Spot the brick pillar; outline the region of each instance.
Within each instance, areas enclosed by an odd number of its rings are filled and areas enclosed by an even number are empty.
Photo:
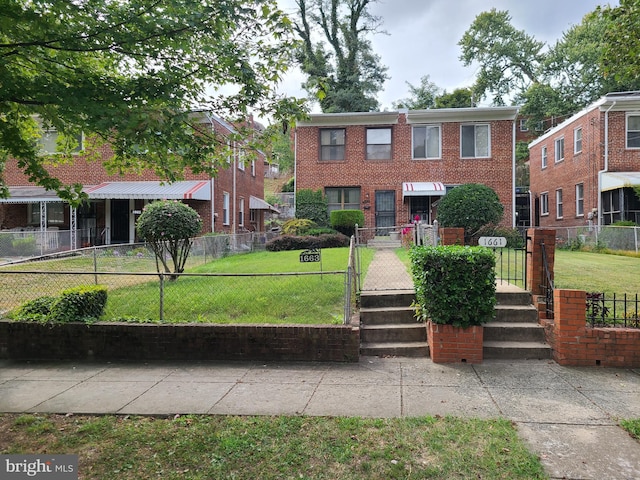
[[[582,365],[595,363],[589,363],[589,351],[593,349],[593,345],[590,345],[586,338],[586,295],[585,291],[557,289],[554,292],[554,339],[553,350],[554,360],[561,365]]]
[[[541,285],[545,282],[546,275],[543,261],[542,250],[542,245],[544,245],[550,275],[552,282],[554,279],[554,269],[555,247],[556,229],[527,229],[527,285],[533,296],[535,301],[535,297],[544,295]]]
[[[464,228],[457,228],[447,227],[439,229],[440,243],[442,245],[464,245]]]

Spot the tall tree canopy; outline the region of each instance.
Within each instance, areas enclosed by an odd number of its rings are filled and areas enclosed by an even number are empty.
[[[79,132],[86,134],[88,155],[102,143],[109,143],[115,154],[109,165],[113,170],[150,168],[167,180],[176,180],[187,167],[196,172],[208,171],[215,175],[218,158],[224,158],[226,142],[217,142],[210,130],[199,130],[188,114],[196,109],[208,109],[233,118],[242,118],[250,110],[258,115],[270,114],[277,118],[297,114],[302,102],[279,97],[274,90],[290,62],[290,52],[296,44],[291,22],[277,6],[276,0],[80,0],[0,0],[0,188],[3,159],[11,156],[32,180],[70,200],[77,199],[80,186],[65,186],[47,170],[47,163],[70,160]],[[42,131],[52,128],[57,131],[60,152],[56,156],[44,157],[37,142]]]
[[[614,8],[606,7],[602,9],[603,16],[610,22],[605,35],[605,40],[600,61],[606,77],[623,83],[639,85],[640,81],[640,0],[620,0],[620,5]]]
[[[397,109],[402,108],[412,109],[414,110],[435,108],[437,97],[442,93],[442,89],[430,80],[429,74],[424,76],[420,78],[420,86],[415,86],[408,82],[405,82],[409,88],[410,97],[394,102],[393,107]]]
[[[302,45],[297,51],[297,58],[302,70],[308,77],[304,87],[312,97],[318,97],[322,111],[326,113],[374,111],[380,107],[376,97],[387,78],[386,72],[387,68],[381,64],[379,56],[374,54],[368,35],[379,32],[382,20],[370,13],[369,6],[377,0],[295,0],[298,7],[298,17],[295,23],[295,29],[302,40]]]

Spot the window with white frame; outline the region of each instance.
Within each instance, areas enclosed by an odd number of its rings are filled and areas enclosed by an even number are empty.
[[[541,168],[543,169],[547,168],[548,162],[548,156],[547,147],[546,145],[542,147],[541,152]]]
[[[556,218],[559,219],[563,218],[563,194],[562,189],[557,189],[556,192]]]
[[[581,127],[574,129],[574,154],[579,154],[582,150],[582,127]]]
[[[390,160],[392,151],[392,130],[389,126],[384,128],[367,128],[366,133],[366,160]]]
[[[320,160],[345,160],[345,141],[346,133],[344,128],[339,128],[335,129],[320,129]]]
[[[60,202],[45,202],[47,224],[64,224],[64,203]],[[39,225],[41,220],[40,213],[40,203],[27,203],[28,217],[28,224],[33,225]]]
[[[461,125],[461,154],[462,158],[486,158],[490,156],[490,126],[487,124],[476,124],[472,125]]]
[[[520,119],[519,122],[519,127],[521,132],[528,132],[527,121],[526,119]]]
[[[576,185],[576,216],[584,216],[584,185],[581,183]]]
[[[230,194],[226,192],[223,192],[223,224],[225,225],[229,225],[230,221]]]
[[[228,152],[227,159],[227,164],[231,164],[233,155],[234,154],[232,146],[231,141],[230,139],[227,139],[227,148]]]
[[[238,212],[238,225],[242,227],[243,226],[244,226],[245,217],[245,213],[244,204],[245,206],[244,198],[239,199]]]
[[[240,149],[238,153],[238,169],[242,171],[246,170],[245,169],[245,165],[246,155],[244,149]]]
[[[440,125],[425,125],[423,126],[413,126],[412,131],[412,145],[413,159],[434,159],[441,158],[441,129]]]
[[[44,154],[53,154],[60,153],[63,151],[68,151],[72,153],[80,153],[83,149],[83,143],[84,137],[82,133],[72,136],[65,136],[61,135],[54,129],[47,129],[42,131],[42,134],[38,141],[40,147],[40,151]]]
[[[257,160],[253,159],[251,161],[251,175],[255,177],[256,175],[256,161]]]
[[[554,143],[555,149],[555,162],[557,163],[563,160],[564,160],[564,137],[559,137],[561,138],[556,139]]]
[[[628,149],[640,148],[640,115],[627,115],[626,136],[626,145]]]
[[[549,215],[549,209],[548,192],[545,192],[540,194],[540,214],[543,216]]]

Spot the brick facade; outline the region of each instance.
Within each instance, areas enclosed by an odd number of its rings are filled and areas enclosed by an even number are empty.
[[[636,93],[625,97],[616,95],[604,97],[590,106],[549,131],[530,144],[530,188],[534,202],[533,208],[537,224],[542,227],[572,227],[598,224],[605,225],[624,218],[624,213],[608,215],[599,198],[606,187],[600,175],[616,172],[640,172],[640,148],[626,148],[627,113],[637,113],[640,106],[640,97]],[[556,162],[556,147],[559,139],[564,139],[564,157]],[[625,195],[626,207],[631,210],[636,208],[630,204],[635,201],[632,193],[628,191]],[[582,185],[582,212],[578,210],[577,185]],[[548,213],[542,212],[541,199],[546,193],[548,200]],[[562,214],[557,209],[557,191],[562,191]],[[575,149],[577,132],[581,132],[581,148]],[[543,152],[546,148],[546,167],[543,166]]]
[[[312,115],[310,120],[301,122],[296,129],[296,190],[307,189],[326,191],[327,188],[360,188],[360,208],[365,212],[365,227],[376,227],[376,191],[395,191],[395,226],[413,221],[409,197],[403,197],[403,182],[441,182],[448,188],[467,183],[481,183],[494,189],[504,207],[503,226],[514,226],[514,144],[517,109],[509,107],[500,108],[448,109],[441,110]],[[490,152],[487,158],[461,158],[461,125],[488,125],[490,129]],[[412,132],[413,126],[435,125],[440,128],[440,157],[431,159],[413,159]],[[391,158],[386,160],[366,160],[368,128],[391,128]],[[345,128],[344,160],[321,160],[320,137],[322,130],[328,128]],[[440,196],[432,195],[430,199],[429,223],[438,218],[436,203]]]
[[[258,151],[257,156],[246,158],[244,170],[239,167],[240,150],[239,146],[235,148],[236,154],[227,165],[223,165],[213,180],[205,174],[194,174],[189,171],[184,172],[184,180],[202,180],[214,183],[206,188],[213,192],[211,200],[183,200],[198,212],[203,220],[203,233],[213,232],[232,233],[246,230],[257,231],[264,231],[264,210],[256,210],[253,216],[256,221],[251,222],[250,197],[264,198],[264,155]],[[75,158],[73,163],[47,167],[50,172],[66,184],[81,183],[85,188],[107,182],[117,182],[158,181],[163,180],[149,170],[138,173],[110,174],[102,164],[113,156],[108,144],[93,150],[91,158],[80,155]],[[8,229],[26,226],[28,222],[28,202],[23,203],[0,203],[0,228]],[[16,159],[8,159],[3,176],[8,187],[21,187],[32,186],[27,176],[18,168]],[[105,204],[111,200],[95,200],[97,212],[97,226],[100,230],[105,227]],[[228,136],[233,130],[233,126],[223,121],[212,119],[212,127],[223,136]],[[229,196],[229,222],[223,222],[223,200],[225,191]],[[63,224],[59,226],[60,230],[70,229],[69,210],[65,205],[65,219]],[[144,205],[144,200],[136,199],[133,204],[133,210],[140,211]],[[243,220],[241,223],[241,208],[242,204],[244,208]],[[84,142],[90,144],[91,138]]]

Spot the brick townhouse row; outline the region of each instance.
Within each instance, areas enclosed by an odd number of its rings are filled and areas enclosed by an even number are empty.
[[[329,204],[329,209],[362,209],[365,214],[365,227],[388,227],[405,224],[416,219],[429,223],[437,219],[437,203],[451,188],[468,183],[481,183],[494,189],[504,207],[503,226],[516,226],[515,177],[515,149],[518,107],[513,107],[420,110],[362,113],[316,114],[298,124],[295,130],[296,189],[322,190]]]
[[[530,188],[532,199],[531,204],[536,225],[547,227],[582,227],[598,225],[609,225],[622,219],[640,223],[640,201],[635,187],[640,186],[640,92],[617,92],[606,95],[530,143]]]
[[[245,154],[243,145],[228,141],[228,145],[233,148],[233,153],[213,179],[207,175],[184,172],[184,180],[165,185],[153,172],[110,174],[102,163],[111,157],[112,153],[108,145],[100,148],[97,161],[84,155],[81,147],[73,163],[47,166],[52,174],[67,183],[81,183],[90,200],[77,209],[63,202],[53,193],[33,185],[18,167],[15,159],[8,159],[3,178],[9,187],[10,197],[0,200],[0,229],[12,231],[29,230],[54,230],[71,232],[71,248],[92,245],[136,242],[135,222],[147,202],[159,199],[173,199],[182,201],[194,208],[203,219],[203,232],[236,233],[242,231],[263,231],[265,211],[276,210],[263,200],[265,159],[263,152]],[[233,125],[211,113],[197,112],[193,119],[224,138],[237,131]],[[56,132],[44,132],[41,142],[43,150],[48,153],[55,153]]]

